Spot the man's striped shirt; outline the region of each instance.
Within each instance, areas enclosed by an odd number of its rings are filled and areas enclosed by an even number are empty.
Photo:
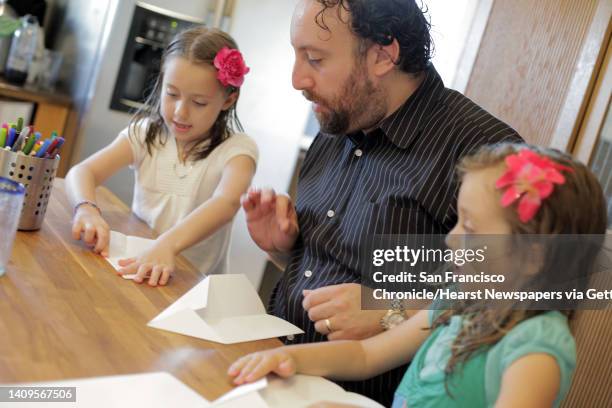
[[[483,145],[506,141],[521,142],[520,136],[509,126],[497,119],[460,93],[446,88],[434,67],[430,66],[421,85],[396,112],[384,120],[378,128],[366,135],[362,132],[346,135],[331,135],[319,133],[308,151],[299,176],[296,207],[300,231],[299,239],[291,255],[290,262],[272,295],[270,306],[272,313],[302,328],[305,333],[286,340],[288,344],[323,341],[327,338],[317,332],[302,306],[303,290],[350,282],[360,282],[359,255],[376,234],[446,234],[454,225],[457,219],[456,204],[458,185],[455,168],[460,158]],[[400,368],[365,382],[341,384],[352,390],[369,396],[388,406],[393,396],[389,390],[395,390],[406,368]]]

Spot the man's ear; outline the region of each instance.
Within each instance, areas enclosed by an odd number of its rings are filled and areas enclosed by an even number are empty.
[[[222,107],[222,110],[227,110],[231,108],[235,103],[239,95],[239,91],[234,91],[227,97]]]
[[[385,45],[377,44],[373,45],[370,51],[375,55],[373,57],[374,61],[373,73],[377,76],[382,77],[394,69],[399,62],[400,58],[400,46],[396,38],[394,38],[389,45]]]

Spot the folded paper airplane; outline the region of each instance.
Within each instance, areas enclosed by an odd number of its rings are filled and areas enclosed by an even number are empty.
[[[303,333],[301,329],[286,321],[277,317],[267,314],[262,302],[257,293],[245,275],[237,274],[224,274],[222,275],[211,275],[207,277],[148,323],[148,326],[220,343],[229,344],[272,338]]]

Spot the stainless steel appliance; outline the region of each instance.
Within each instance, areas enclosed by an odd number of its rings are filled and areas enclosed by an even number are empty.
[[[194,24],[203,24],[205,20],[182,15],[138,2],[135,8],[114,89],[111,101],[110,108],[116,110],[129,112],[140,107],[146,98],[148,90],[158,74],[163,50],[174,35],[178,32]]]

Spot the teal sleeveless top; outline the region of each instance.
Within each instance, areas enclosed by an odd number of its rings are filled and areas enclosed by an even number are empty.
[[[448,325],[436,328],[417,352],[397,390],[392,408],[477,407],[493,407],[498,397],[504,371],[515,361],[528,354],[537,353],[546,353],[555,358],[560,368],[561,382],[555,405],[559,406],[569,389],[576,362],[576,352],[574,339],[569,330],[567,319],[563,314],[553,311],[535,316],[518,324],[496,344],[484,347],[463,363],[459,363],[447,380],[444,371],[451,354],[450,347],[463,323],[463,316],[452,316]],[[430,312],[430,324],[434,314]]]

